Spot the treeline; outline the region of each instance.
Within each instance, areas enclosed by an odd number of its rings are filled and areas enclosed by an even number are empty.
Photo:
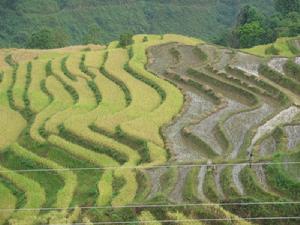
[[[271,16],[261,13],[255,8],[248,5],[242,8],[236,20],[235,27],[223,36],[218,41],[219,44],[221,44],[236,48],[247,48],[258,45],[263,44],[271,43],[275,41],[278,37],[291,37],[296,36],[300,34],[300,0],[274,0],[275,7],[276,11],[275,15]]]
[[[61,48],[67,46],[71,44],[70,40],[70,36],[63,30],[50,29],[46,28],[33,33],[29,39],[26,45],[27,48],[34,49],[46,49]],[[84,38],[82,44],[103,44],[101,40],[101,37],[100,28],[96,26],[94,26],[89,29],[89,31]],[[125,33],[120,35],[119,42],[119,47],[125,47],[133,43],[132,39],[133,35],[132,33]]]

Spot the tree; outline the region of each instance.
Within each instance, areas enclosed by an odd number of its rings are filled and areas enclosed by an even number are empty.
[[[271,18],[265,16],[265,15],[258,13],[256,9],[250,6],[244,6],[241,10],[238,16],[235,28],[229,34],[227,39],[230,46],[236,48],[246,48],[251,47],[256,45],[269,43],[274,41],[277,39],[278,35],[277,29],[278,25],[277,17]]]
[[[94,24],[90,26],[89,25],[88,31],[84,37],[84,43],[87,44],[101,44],[101,36],[100,27],[98,25]]]
[[[246,6],[242,8],[238,16],[237,22],[237,26],[241,26],[254,21],[259,21],[261,20],[261,16],[256,10],[256,9],[248,5],[246,5]]]
[[[242,26],[238,29],[239,43],[241,48],[248,48],[258,44],[264,43],[263,42],[265,32],[264,29],[258,21],[253,21],[255,22],[248,23]]]
[[[43,29],[41,30],[36,32],[32,34],[28,41],[27,46],[28,48],[41,49],[59,48],[63,47],[67,45],[69,41],[69,36],[62,30],[57,30]]]
[[[119,42],[119,46],[124,48],[125,47],[131,44],[133,44],[133,38],[132,40],[133,34],[131,33],[123,33],[125,34],[121,34],[120,37]]]
[[[52,31],[52,36],[55,49],[56,48],[60,48],[64,47],[68,45],[70,41],[70,37],[64,30],[60,29],[57,29]]]
[[[276,10],[282,14],[283,15],[285,15],[291,12],[300,12],[300,0],[275,0],[275,6]]]
[[[32,34],[27,45],[28,48],[47,49],[53,48],[54,45],[52,35],[50,30],[48,29],[43,29],[39,31]]]

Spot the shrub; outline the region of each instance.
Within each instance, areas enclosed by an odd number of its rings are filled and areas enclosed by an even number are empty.
[[[125,48],[127,46],[133,44],[133,34],[129,33],[123,33],[125,34],[121,34],[119,40],[119,47]]]
[[[68,56],[64,57],[61,61],[61,70],[70,80],[77,81],[77,78],[69,72],[69,71],[66,65],[66,61],[68,60]]]
[[[100,69],[100,72],[109,79],[115,83],[119,86],[120,86],[120,87],[124,93],[125,96],[126,106],[129,106],[132,101],[131,93],[130,92],[128,88],[124,82],[116,78],[107,72],[107,71],[104,67],[103,65]]]
[[[279,55],[280,52],[279,49],[277,49],[274,45],[270,45],[272,46],[266,48],[265,50],[265,54],[268,55]]]
[[[199,47],[196,47],[193,49],[193,53],[202,61],[206,61],[208,59],[208,55],[201,49]]]

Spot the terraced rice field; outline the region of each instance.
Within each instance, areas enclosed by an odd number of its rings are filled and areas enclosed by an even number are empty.
[[[300,95],[297,58],[285,58],[263,59],[252,55],[207,44],[200,40],[182,36],[169,35],[134,35],[134,43],[126,48],[118,48],[118,42],[113,42],[107,46],[83,46],[56,50],[42,51],[24,50],[22,58],[17,50],[6,50],[1,63],[0,101],[0,224],[6,225],[87,224],[269,224],[299,224],[300,196],[299,170],[300,148],[299,109]]]

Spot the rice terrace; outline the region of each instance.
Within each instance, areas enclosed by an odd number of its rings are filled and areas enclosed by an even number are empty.
[[[255,49],[234,50],[206,43],[200,40],[179,35],[134,35],[133,44],[121,49],[116,41],[107,46],[91,45],[48,50],[1,49],[0,118],[0,194],[0,224],[22,225],[47,224],[247,224],[270,224],[272,217],[276,224],[299,224],[300,176],[300,77],[299,58],[290,51],[282,49],[281,56],[267,57]],[[292,39],[296,47],[300,40]],[[285,216],[289,220],[279,220]]]
[[[0,225],[170,225],[300,225],[300,0],[174,0],[170,1],[152,0],[43,0],[0,0]]]

